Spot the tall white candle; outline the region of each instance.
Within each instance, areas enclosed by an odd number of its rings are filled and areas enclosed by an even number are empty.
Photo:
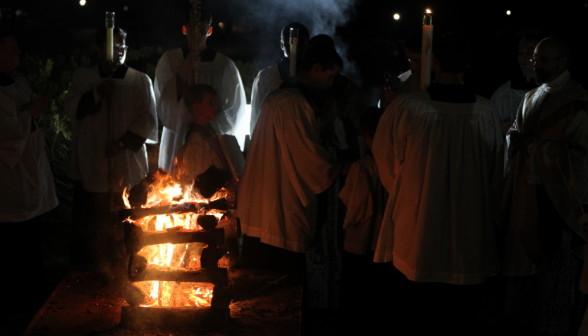
[[[296,75],[297,57],[298,31],[298,28],[291,28],[290,31],[290,76],[293,77]]]
[[[423,29],[422,46],[421,69],[421,82],[420,86],[421,90],[427,89],[431,82],[432,60],[433,27],[432,18],[432,11],[429,9],[427,9],[423,17]]]
[[[115,13],[113,12],[106,12],[106,60],[112,62],[113,60],[113,35],[114,21],[114,17]]]

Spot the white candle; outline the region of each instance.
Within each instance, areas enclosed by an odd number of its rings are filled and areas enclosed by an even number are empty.
[[[290,76],[293,77],[296,75],[297,48],[298,40],[298,29],[296,28],[291,28],[290,31]]]
[[[427,89],[431,82],[432,58],[433,27],[432,20],[432,11],[429,9],[427,9],[424,15],[423,20],[423,29],[422,46],[421,69],[421,90]]]
[[[106,60],[112,62],[113,60],[113,35],[114,21],[114,17],[115,13],[113,12],[106,12]]]

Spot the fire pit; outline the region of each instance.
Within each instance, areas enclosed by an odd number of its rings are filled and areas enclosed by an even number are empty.
[[[154,174],[150,174],[143,182],[124,195],[127,208],[119,211],[119,217],[124,223],[126,251],[129,255],[128,282],[123,295],[129,306],[123,306],[121,313],[121,326],[133,329],[189,329],[222,325],[230,316],[231,289],[229,285],[227,269],[221,266],[228,266],[228,254],[223,246],[225,242],[225,230],[217,227],[220,221],[228,222],[227,213],[230,204],[225,200],[230,193],[221,187],[209,200],[204,198],[190,186],[179,186],[171,176],[161,170]]]

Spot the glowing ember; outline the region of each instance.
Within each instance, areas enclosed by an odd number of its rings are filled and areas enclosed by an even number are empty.
[[[145,307],[211,307],[212,293],[214,285],[208,283],[194,282],[157,281],[156,281],[140,281],[132,284],[145,293],[150,293],[148,297],[138,306]]]

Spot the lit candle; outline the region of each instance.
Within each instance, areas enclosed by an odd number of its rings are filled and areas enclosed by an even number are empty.
[[[432,51],[433,34],[432,11],[427,8],[423,17],[423,29],[422,46],[421,69],[421,90],[427,89],[431,82]]]
[[[296,75],[296,67],[297,55],[298,33],[298,28],[291,28],[290,31],[290,76],[293,77]]]
[[[113,60],[113,33],[114,23],[115,13],[113,12],[106,12],[106,60],[112,62]]]

